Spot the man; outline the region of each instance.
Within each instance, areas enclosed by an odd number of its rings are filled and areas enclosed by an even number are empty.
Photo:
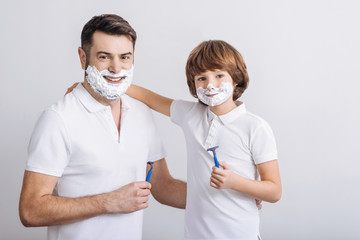
[[[29,155],[25,172],[19,207],[20,218],[25,227],[48,226],[48,239],[142,239],[142,219],[143,211],[138,211],[147,207],[150,191],[160,203],[179,208],[185,208],[186,196],[186,183],[173,179],[169,173],[164,156],[164,152],[154,124],[150,110],[143,104],[124,94],[132,79],[136,34],[128,22],[116,15],[103,15],[94,17],[84,26],[81,37],[81,46],[78,51],[82,67],[85,71],[85,81],[43,113],[36,126],[29,145]],[[149,182],[145,181],[147,161],[153,161],[153,172]]]

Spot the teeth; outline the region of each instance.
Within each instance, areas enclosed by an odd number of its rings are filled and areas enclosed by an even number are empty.
[[[124,77],[114,78],[110,78],[105,76],[106,79],[110,81],[114,81],[115,82],[120,80]]]

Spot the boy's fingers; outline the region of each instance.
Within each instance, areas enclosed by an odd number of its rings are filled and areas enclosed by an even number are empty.
[[[223,182],[221,177],[220,176],[216,176],[212,175],[211,177],[211,181],[216,182],[214,183],[219,184]]]
[[[229,169],[230,168],[228,164],[224,161],[221,161],[220,163],[219,161],[219,165],[225,169]]]
[[[210,186],[215,188],[219,188],[217,184],[212,181],[210,182]]]

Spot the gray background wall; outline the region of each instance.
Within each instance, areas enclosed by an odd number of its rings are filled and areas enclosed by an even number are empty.
[[[360,239],[359,222],[360,209],[357,203],[360,196],[359,187],[360,150],[359,146],[360,98],[360,61],[359,2],[355,0],[269,1],[231,1],[197,0],[169,1],[164,0],[142,1],[31,1],[1,1],[0,14],[0,50],[1,86],[0,103],[1,121],[0,158],[2,165],[0,169],[0,239],[45,239],[45,228],[23,228],[18,217],[18,201],[26,159],[28,142],[35,123],[43,109],[59,99],[74,82],[82,80],[83,74],[77,54],[82,27],[92,16],[104,13],[116,13],[128,20],[138,33],[138,39],[135,57],[135,82],[169,97],[191,100],[186,83],[184,68],[188,54],[201,41],[211,39],[223,39],[235,46],[243,55],[247,64],[251,81],[249,88],[242,98],[250,111],[266,119],[274,130],[278,143],[280,167],[283,184],[283,196],[280,202],[273,204],[264,203],[261,213],[261,232],[264,239]],[[160,205],[151,198],[151,206],[145,210],[144,229],[144,239],[182,239],[184,211]],[[181,130],[166,118],[154,113],[167,151],[169,168],[175,178],[186,179],[185,145]]]

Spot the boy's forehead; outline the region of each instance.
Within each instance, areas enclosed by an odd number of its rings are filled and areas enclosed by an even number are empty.
[[[220,69],[210,69],[200,72],[196,73],[196,75],[209,74],[213,73],[217,73],[226,72],[226,70]]]

